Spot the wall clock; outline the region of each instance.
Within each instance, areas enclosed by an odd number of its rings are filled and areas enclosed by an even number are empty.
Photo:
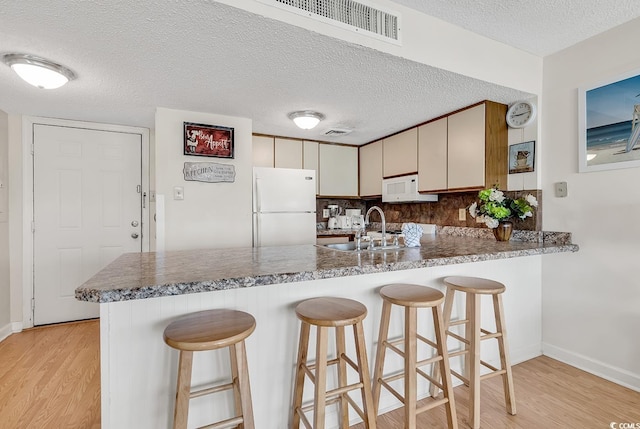
[[[536,117],[536,107],[531,101],[521,100],[510,106],[506,115],[506,121],[509,126],[513,128],[523,128],[531,124]]]

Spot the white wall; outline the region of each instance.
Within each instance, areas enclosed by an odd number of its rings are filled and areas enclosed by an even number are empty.
[[[9,270],[9,235],[8,212],[8,114],[0,110],[0,341],[10,334],[10,293]]]
[[[544,230],[572,231],[574,242],[580,245],[580,251],[574,254],[546,256],[543,261],[543,331],[544,353],[640,390],[640,343],[638,333],[640,325],[640,276],[638,271],[640,251],[640,168],[578,174],[578,122],[577,89],[626,72],[640,69],[637,42],[640,38],[640,19],[630,22],[547,58],[544,62],[543,117],[542,136],[545,146],[543,157]],[[568,182],[568,198],[554,198],[553,182]]]
[[[251,120],[199,112],[193,112],[158,108],[156,112],[155,143],[155,179],[157,195],[164,196],[164,250],[170,250],[221,247],[233,247],[252,246],[252,222],[251,218],[252,202],[252,125]],[[234,127],[234,159],[211,158],[183,155],[183,125],[184,121],[230,127]],[[235,183],[203,183],[184,180],[183,170],[184,162],[211,162],[234,165],[236,174]],[[175,186],[184,187],[184,200],[173,200],[173,194]]]
[[[486,81],[536,94],[541,92],[542,58],[488,38],[476,34],[457,26],[386,0],[375,0],[375,6],[388,9],[401,14],[402,19],[400,28],[402,35],[402,46],[369,37],[351,30],[342,28],[261,3],[255,0],[218,0],[220,2],[271,18],[280,20],[306,29],[368,47],[393,55]]]

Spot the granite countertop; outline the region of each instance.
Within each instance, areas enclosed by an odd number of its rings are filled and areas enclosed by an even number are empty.
[[[497,242],[488,229],[472,228],[439,227],[437,235],[423,236],[419,248],[404,248],[394,251],[380,251],[344,252],[313,245],[273,247],[213,249],[124,254],[74,291],[77,300],[104,303],[248,287],[313,280],[453,264],[553,253],[578,251],[578,246],[571,243],[571,235],[567,233],[525,231],[515,231],[510,242]]]

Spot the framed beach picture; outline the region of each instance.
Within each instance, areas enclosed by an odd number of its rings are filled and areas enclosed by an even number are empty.
[[[184,155],[188,155],[234,159],[234,128],[219,126],[194,123],[188,122],[184,122],[183,147]]]
[[[640,167],[640,69],[590,87],[580,88],[578,92],[579,120],[579,172],[585,172],[634,167]]]
[[[535,141],[526,142],[520,143],[509,146],[509,174],[532,172],[534,171],[535,153]]]

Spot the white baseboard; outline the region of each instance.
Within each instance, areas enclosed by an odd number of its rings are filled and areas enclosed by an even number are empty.
[[[640,392],[640,375],[632,373],[628,371],[568,350],[547,343],[543,343],[543,354],[547,356],[580,369],[615,383],[636,391]]]
[[[12,322],[4,326],[0,327],[0,342],[1,342],[8,337],[13,333],[21,332],[23,327],[21,322]]]

